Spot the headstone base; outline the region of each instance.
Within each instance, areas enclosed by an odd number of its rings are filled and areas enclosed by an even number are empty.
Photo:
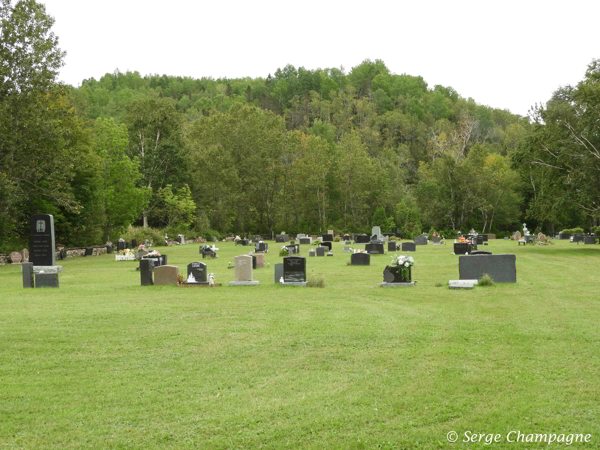
[[[35,288],[47,287],[58,288],[59,286],[59,273],[35,273]]]
[[[393,283],[388,283],[384,282],[379,284],[380,287],[406,287],[415,286],[417,282],[418,281],[411,281],[413,282]]]
[[[207,285],[209,284],[208,280],[207,282],[190,282],[184,281],[183,284],[186,285]]]
[[[231,281],[227,284],[230,286],[252,286],[259,285],[260,283],[260,281]]]
[[[286,283],[280,285],[285,286],[296,286],[305,287],[307,286],[307,282],[284,282]]]

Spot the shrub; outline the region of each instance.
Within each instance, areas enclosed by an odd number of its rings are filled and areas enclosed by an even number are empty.
[[[481,279],[480,278],[477,285],[485,287],[486,286],[490,286],[494,285],[494,282],[492,278],[486,273],[486,275],[485,273]]]
[[[595,227],[591,227],[590,231],[597,235],[600,234],[600,226],[593,226]]]
[[[324,279],[322,275],[313,275],[315,276],[311,276],[307,283],[307,286],[310,287],[324,288],[325,284]]]
[[[289,251],[286,249],[281,249],[279,252],[279,256],[282,257],[288,256],[289,255]]]
[[[219,240],[223,239],[222,238],[222,234],[218,231],[213,229],[209,229],[205,235],[206,236],[204,236],[207,241],[211,241],[213,236],[214,236]]]
[[[565,229],[560,232],[561,233],[565,233],[573,235],[574,234],[582,234],[584,233],[584,229],[580,227],[575,227],[577,228]]]
[[[157,229],[151,228],[135,227],[130,225],[122,236],[126,241],[130,241],[135,238],[138,244],[143,244],[146,239],[152,240],[154,246],[162,246],[164,242],[164,235],[162,231]]]
[[[341,239],[340,236],[335,236],[334,241],[335,242],[340,242]]]
[[[184,283],[185,279],[184,275],[182,273],[178,273],[180,274],[177,274],[177,284],[179,284],[180,285]]]

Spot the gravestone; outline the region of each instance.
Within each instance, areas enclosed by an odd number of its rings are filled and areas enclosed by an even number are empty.
[[[321,246],[326,247],[327,247],[328,251],[331,251],[332,249],[332,242],[325,242],[321,243]]]
[[[252,255],[248,255],[252,257],[252,268],[255,269],[256,269],[257,259],[255,254],[250,254]]]
[[[413,242],[402,242],[401,249],[403,252],[406,251],[410,251],[415,252],[416,250],[416,244]]]
[[[22,256],[20,252],[11,252],[9,256],[10,256],[11,263],[16,264],[21,263],[22,259]]]
[[[479,250],[475,250],[470,253],[472,255],[491,255],[492,253],[491,251]]]
[[[358,243],[365,243],[365,244],[370,242],[370,238],[368,235],[364,234],[360,235],[356,235],[355,238],[355,242]]]
[[[281,278],[283,277],[283,263],[277,263],[276,265],[275,263],[274,274],[274,281],[275,283],[279,283]]]
[[[483,236],[483,243],[485,243],[489,241],[489,235],[487,234],[483,234],[480,236]]]
[[[332,235],[333,236],[334,235],[334,231],[332,230],[328,230],[327,233]]]
[[[108,254],[112,254],[113,252],[113,245],[106,245],[107,253]]]
[[[370,254],[360,252],[362,253],[352,253],[351,258],[351,265],[370,265]]]
[[[44,214],[37,214],[32,216],[31,221],[31,227],[29,241],[29,260],[35,266],[56,266],[55,241],[54,224],[52,215]]]
[[[388,252],[395,252],[397,250],[397,246],[396,241],[388,241]]]
[[[596,244],[596,238],[593,236],[588,236],[584,237],[584,245]]]
[[[450,289],[473,289],[474,286],[478,284],[478,280],[449,280],[448,284]]]
[[[518,230],[515,234],[515,240],[520,240],[521,238],[521,234]]]
[[[84,256],[92,256],[93,254],[93,247],[87,247],[85,248],[85,252]]]
[[[346,241],[350,241],[351,239],[350,235],[348,234],[344,234],[343,237],[343,239],[341,240]]]
[[[312,244],[312,238],[310,237],[303,237],[299,239],[300,243],[301,244],[303,245]]]
[[[59,277],[58,273],[35,273],[35,287],[38,288],[46,287],[59,288]]]
[[[251,285],[258,285],[260,281],[253,281],[252,271],[253,269],[253,258],[248,255],[235,256],[236,280],[228,283],[230,286]],[[263,255],[255,255],[258,256],[265,256]]]
[[[472,245],[473,244],[467,243],[454,243],[454,254],[457,255],[462,255],[469,254],[473,250]]]
[[[201,262],[193,262],[187,265],[187,278],[184,284],[208,284],[208,276],[207,267],[205,263]]]
[[[328,249],[327,247],[320,246],[316,248],[316,256],[318,257],[325,256],[325,252],[329,250]]]
[[[311,257],[316,257],[316,250],[312,249],[308,251],[308,256]]]
[[[384,247],[383,243],[375,243],[373,242],[365,245],[365,250],[370,254],[384,254]]]
[[[135,255],[138,260],[145,256],[149,253],[150,253],[149,251],[142,249],[137,251],[136,250],[136,255]]]
[[[560,233],[559,235],[559,239],[562,240],[566,240],[570,239],[570,234],[568,233]]]
[[[264,254],[257,254],[252,256],[256,258],[256,267],[254,268],[264,268]]]
[[[459,256],[459,279],[464,280],[480,279],[487,273],[496,283],[514,283],[517,281],[516,276],[516,255],[512,254],[500,254],[496,255],[491,255]]]
[[[179,266],[162,265],[155,268],[154,273],[154,285],[177,285],[177,277],[179,274]]]
[[[476,244],[479,245],[484,245],[484,239],[483,235],[477,235],[476,238]]]
[[[24,263],[22,264],[23,276],[23,287],[26,288],[33,288],[35,284],[34,283],[33,263],[29,262],[28,263]]]
[[[392,227],[392,234],[395,236],[397,236],[397,227]]]
[[[123,241],[118,241],[117,244],[117,250],[120,251],[125,250],[125,242]]]
[[[21,252],[22,258],[22,262],[29,262],[29,251],[27,248],[23,248]]]
[[[67,257],[67,251],[66,247],[64,247],[60,249],[59,254],[59,259],[62,260],[66,259]]]
[[[431,240],[433,244],[437,244],[441,243],[441,237],[439,236],[432,236]]]
[[[344,247],[344,252],[349,252],[350,250],[351,249],[347,246]]]
[[[255,245],[255,250],[257,253],[261,252],[267,252],[268,250],[268,244],[263,242],[260,242]]]
[[[427,237],[423,236],[418,236],[414,238],[414,241],[415,245],[427,245],[428,241]]]
[[[180,245],[184,245],[185,243],[185,239],[183,234],[179,234],[178,237],[178,242]]]
[[[153,285],[153,267],[154,265],[152,260],[148,259],[141,259],[140,262],[140,268],[141,286],[148,286]]]
[[[283,235],[276,235],[275,238],[275,242],[278,243],[284,243],[285,241],[285,239]]]
[[[378,226],[373,226],[372,229],[371,235],[372,237],[375,236],[375,239],[372,239],[370,240],[383,241],[383,238],[380,227]]]
[[[289,256],[283,258],[284,284],[292,285],[305,286],[306,284],[306,259],[302,257]]]
[[[412,281],[412,267],[409,267],[407,273],[404,270],[397,266],[386,266],[383,273],[384,282],[379,284],[380,287],[402,287],[413,286],[417,283]]]
[[[325,242],[333,242],[333,234],[324,234],[322,237],[322,241]]]
[[[131,243],[132,247],[132,248],[136,248],[137,246],[137,241],[136,239],[132,239]]]

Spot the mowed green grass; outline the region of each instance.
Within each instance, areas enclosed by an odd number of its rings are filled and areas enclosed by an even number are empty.
[[[451,255],[453,245],[417,247],[413,277],[419,285],[409,288],[378,288],[388,256],[372,256],[370,267],[345,265],[349,258],[339,243],[334,243],[334,257],[307,258],[307,275],[323,274],[326,288],[283,287],[273,283],[273,265],[280,261],[277,244],[270,242],[271,252],[265,258],[270,267],[253,271],[261,286],[227,287],[236,275],[226,265],[253,247],[236,247],[231,243],[218,243],[220,258],[206,261],[220,288],[141,287],[137,262],[114,262],[114,255],[64,260],[59,289],[23,289],[18,265],[0,267],[0,448],[178,449],[183,448],[222,449],[399,449],[482,448],[482,444],[448,444],[447,432],[507,433],[516,429],[524,433],[592,433],[591,444],[573,444],[569,448],[600,448],[600,247],[555,241],[555,245],[518,247],[514,241],[494,240],[487,248],[495,253],[517,253],[517,283],[453,292],[446,287],[449,279],[458,279],[458,256]],[[197,243],[179,247],[159,248],[185,275],[187,263],[200,260]],[[502,441],[491,448],[543,448],[544,444],[512,444]],[[301,246],[301,256],[307,256],[309,246]]]

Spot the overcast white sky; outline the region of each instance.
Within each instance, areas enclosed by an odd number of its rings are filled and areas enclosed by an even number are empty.
[[[195,77],[265,77],[288,64],[309,69],[343,66],[347,72],[366,58],[383,60],[392,73],[422,76],[431,87],[437,84],[453,87],[461,96],[474,98],[477,102],[524,115],[535,102],[546,102],[558,86],[580,82],[592,58],[600,58],[600,0],[540,1],[417,1],[363,2],[321,0],[283,1],[125,0],[38,0],[46,5],[48,13],[56,19],[54,29],[67,56],[59,79],[76,87],[85,78],[97,78],[116,69],[138,71],[143,75],[152,73]]]

